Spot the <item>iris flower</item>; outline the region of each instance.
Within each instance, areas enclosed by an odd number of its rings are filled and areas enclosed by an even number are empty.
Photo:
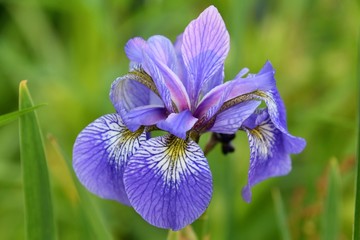
[[[137,37],[129,40],[125,47],[125,51],[130,61],[130,73],[116,79],[111,86],[110,97],[117,113],[104,115],[87,126],[77,137],[73,151],[73,167],[81,183],[91,192],[103,198],[111,199],[132,207],[148,222],[156,227],[178,230],[193,222],[207,209],[212,196],[212,177],[208,162],[197,142],[203,133],[235,134],[239,130],[245,131],[248,135],[251,151],[247,185],[243,189],[243,197],[248,203],[251,199],[251,187],[259,182],[271,177],[287,174],[292,169],[289,154],[301,152],[305,146],[305,141],[288,133],[286,123],[285,108],[277,90],[274,75],[275,71],[268,61],[258,74],[248,74],[248,69],[242,69],[234,79],[224,83],[224,62],[229,50],[229,35],[222,18],[214,6],[210,6],[188,25],[174,44],[164,36],[152,36],[147,40]],[[162,130],[166,134],[156,137],[150,137],[153,130]],[[265,102],[267,108],[259,109],[260,102]]]

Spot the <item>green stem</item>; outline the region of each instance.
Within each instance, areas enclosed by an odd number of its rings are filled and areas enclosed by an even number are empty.
[[[167,238],[167,240],[179,240],[180,238],[180,233],[179,231],[175,231],[169,230]]]

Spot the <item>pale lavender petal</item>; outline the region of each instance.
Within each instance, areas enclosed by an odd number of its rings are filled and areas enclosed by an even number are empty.
[[[145,105],[147,106],[143,106],[132,109],[126,114],[127,120],[129,121],[133,124],[138,124],[140,128],[140,126],[149,126],[154,125],[159,122],[159,121],[164,120],[167,118],[166,110],[164,106],[152,105]]]
[[[157,35],[149,38],[147,42],[150,49],[154,58],[158,61],[165,65],[173,71],[176,71],[177,67],[177,57],[174,46],[170,40],[163,36]]]
[[[256,114],[256,118],[250,118],[249,122],[255,120],[255,123],[249,123],[247,119],[243,125],[247,133],[251,152],[250,157],[250,165],[248,175],[248,183],[243,189],[242,194],[245,201],[250,202],[251,200],[251,187],[260,182],[271,177],[280,176],[288,174],[291,169],[291,161],[289,153],[298,153],[302,151],[306,144],[304,139],[291,136],[289,133],[284,133],[277,128],[272,121],[266,109]],[[255,128],[247,128],[247,126],[255,126]]]
[[[260,104],[262,102],[258,101],[247,101],[238,104],[224,111],[217,115],[214,124],[210,130],[209,131],[218,133],[229,134],[234,134],[238,131],[242,124],[244,120],[246,120],[250,115],[254,113],[254,112]]]
[[[172,101],[174,102],[179,112],[190,108],[190,103],[188,95],[185,88],[183,84],[176,74],[166,65],[158,60],[154,54],[149,53],[147,60],[147,64],[151,66],[150,73],[153,79],[160,85],[165,84],[165,89],[169,91],[171,96]]]
[[[200,147],[193,141],[187,141],[177,138],[172,135],[167,135],[148,140],[140,147],[130,160],[124,174],[124,180],[125,188],[132,206],[143,218],[151,224],[157,227],[169,229],[176,231],[183,228],[197,219],[207,208],[212,195],[212,178],[209,166],[205,157]]]
[[[143,59],[142,52],[147,43],[146,42],[145,40],[139,37],[135,37],[135,38],[129,40],[125,46],[125,52],[128,58],[135,64],[141,64]]]
[[[201,87],[199,95],[199,99],[201,99],[209,92],[214,88],[217,86],[222,84],[224,80],[224,65],[222,65],[218,70],[211,78],[209,81],[204,82],[204,83]]]
[[[173,106],[170,92],[165,83],[165,80],[160,70],[154,62],[152,58],[149,54],[144,53],[144,57],[143,66],[146,72],[150,75],[156,86],[156,88],[166,108],[169,112],[175,112],[174,106]],[[151,56],[151,51],[150,54]]]
[[[182,51],[181,53],[183,35],[181,33],[177,38],[174,45],[178,61],[178,66],[176,70],[176,73],[180,80],[181,80],[187,91],[188,92],[189,92],[188,83],[188,79],[186,67],[182,56]]]
[[[210,81],[223,65],[229,50],[230,41],[228,32],[222,19],[218,11],[214,6],[210,6],[201,13],[199,17],[191,22],[186,28],[183,34],[182,49],[182,53],[185,65],[186,65],[189,79],[188,80],[189,85],[187,89],[193,106],[197,105],[198,99],[202,86],[208,81]],[[206,84],[210,86],[215,84]]]
[[[127,205],[130,205],[123,183],[123,177],[124,169],[129,159],[146,139],[146,134],[140,131],[133,133],[128,130],[122,122],[118,114],[108,114],[97,119],[86,127],[78,136],[75,142],[73,150],[73,167],[78,178],[83,185],[91,192],[103,198],[115,200]]]
[[[239,79],[243,77],[245,76],[243,75],[246,75],[249,71],[249,69],[248,68],[244,68],[242,69],[241,69],[239,73],[236,75],[235,79]]]
[[[161,121],[157,123],[157,127],[174,135],[180,138],[185,139],[186,137],[186,132],[192,128],[197,121],[197,118],[193,117],[191,112],[188,110],[186,110],[179,113],[171,113],[166,120]]]

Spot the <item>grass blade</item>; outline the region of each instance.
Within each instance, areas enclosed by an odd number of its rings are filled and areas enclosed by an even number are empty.
[[[21,109],[23,110],[15,111],[10,113],[4,114],[0,116],[0,126],[6,125],[7,124],[17,119],[21,116],[25,114],[33,111],[42,106],[44,106],[47,104],[41,104],[32,107]]]
[[[358,45],[357,74],[357,80],[358,98],[357,127],[357,150],[356,156],[357,166],[355,184],[355,209],[354,218],[353,235],[353,239],[356,240],[360,239],[360,92],[359,88],[360,82],[360,35],[359,33],[358,41]]]
[[[283,201],[279,190],[278,189],[274,189],[272,192],[273,199],[275,207],[278,223],[282,239],[285,240],[289,240],[291,239],[289,229],[287,222],[286,212],[285,209]]]
[[[29,113],[20,117],[19,131],[20,133],[20,150],[22,167],[25,202],[26,238],[30,240],[50,240],[55,239],[55,227],[51,197],[49,180],[46,160],[41,133],[38,122],[36,112],[29,112]],[[20,111],[33,107],[32,100],[25,81],[21,81],[19,89],[19,107]]]
[[[339,170],[337,162],[334,158],[330,163],[330,170],[328,179],[327,194],[325,201],[323,218],[322,219],[322,239],[327,240],[335,240],[339,239],[339,235],[340,231],[339,227],[340,225],[340,197],[341,193],[340,188],[340,181]]]
[[[84,225],[87,231],[91,231],[91,239],[95,239],[110,240],[112,239],[111,235],[105,225],[102,217],[98,209],[91,199],[90,195],[79,182],[76,177],[74,172],[72,169],[72,164],[70,158],[65,155],[56,140],[53,136],[48,136],[51,146],[55,150],[55,154],[64,161],[71,175],[71,177],[75,185],[76,190],[80,198],[80,202],[79,206],[81,215],[84,216]],[[88,237],[85,239],[89,239]]]

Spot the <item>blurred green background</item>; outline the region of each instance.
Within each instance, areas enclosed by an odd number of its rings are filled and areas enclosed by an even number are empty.
[[[81,203],[63,159],[48,141],[49,134],[55,138],[67,156],[71,159],[72,146],[77,135],[86,125],[98,117],[114,111],[108,97],[110,86],[113,80],[127,72],[128,64],[123,48],[127,40],[135,36],[146,38],[156,34],[165,35],[174,41],[190,21],[195,18],[210,4],[216,5],[223,17],[231,37],[231,47],[229,56],[226,61],[226,80],[232,79],[241,68],[246,67],[256,73],[269,58],[275,68],[278,87],[287,107],[289,131],[307,140],[307,146],[303,153],[293,156],[293,170],[288,176],[272,179],[256,186],[253,190],[253,201],[247,205],[240,196],[241,188],[246,184],[249,155],[247,136],[239,132],[235,141],[236,153],[225,156],[221,155],[219,146],[208,156],[213,175],[214,187],[213,198],[208,210],[208,225],[212,239],[282,239],[274,199],[278,189],[281,194],[291,239],[324,239],[324,220],[328,186],[330,160],[338,163],[337,193],[335,214],[338,234],[337,239],[350,239],[352,231],[354,192],[357,92],[359,86],[356,81],[359,23],[360,18],[359,3],[351,0],[316,0],[272,1],[262,0],[248,1],[226,0],[211,1],[119,0],[76,0],[68,1],[46,0],[0,0],[0,114],[16,110],[18,106],[18,85],[20,80],[28,79],[28,86],[36,104],[45,103],[49,105],[37,110],[44,137],[49,167],[57,230],[59,239],[91,239],[93,229],[88,229],[79,210]],[[24,213],[19,150],[18,124],[16,122],[0,128],[0,239],[24,239]],[[91,195],[114,239],[166,239],[167,231],[151,226],[131,209],[112,201],[103,200]],[[202,147],[210,136],[205,136],[201,140]]]

